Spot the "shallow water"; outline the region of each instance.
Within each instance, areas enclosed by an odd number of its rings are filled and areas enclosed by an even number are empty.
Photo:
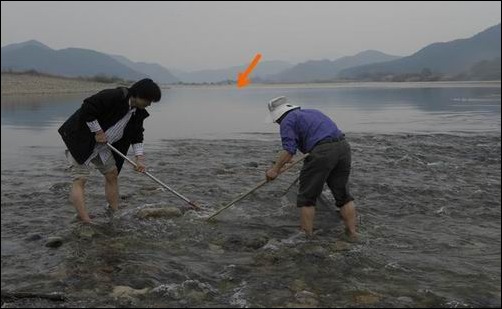
[[[200,213],[189,211],[184,203],[149,179],[126,168],[120,177],[121,205],[119,212],[112,216],[106,212],[102,177],[95,171],[89,180],[86,198],[90,212],[96,216],[96,226],[86,227],[72,221],[75,212],[67,200],[71,183],[65,167],[64,147],[55,129],[79,106],[83,96],[2,96],[2,175],[2,307],[394,307],[500,307],[501,206],[500,191],[500,87],[498,83],[307,85],[258,87],[242,90],[223,88],[170,89],[164,93],[162,102],[152,105],[146,125],[145,145],[150,173],[205,207]],[[276,126],[263,124],[266,100],[279,95],[286,95],[306,108],[318,108],[334,119],[347,134],[353,150],[352,188],[359,214],[360,243],[344,242],[343,228],[329,192],[325,192],[316,214],[316,237],[308,241],[297,234],[298,210],[294,207],[295,187],[284,193],[298,175],[299,166],[222,213],[215,222],[207,223],[204,219],[228,202],[261,181],[280,147]],[[180,209],[184,213],[181,217],[141,219],[142,214],[151,207],[166,210]],[[63,302],[47,299],[48,293],[59,293],[67,297]],[[45,247],[51,237],[60,237],[61,247]],[[14,297],[29,291],[40,298]]]
[[[98,172],[94,172],[87,185],[87,205],[96,218],[94,227],[86,227],[71,221],[74,211],[67,200],[70,182],[64,167],[64,159],[55,146],[33,146],[27,156],[35,165],[17,169],[2,168],[2,302],[4,307],[93,307],[97,306],[154,307],[410,307],[500,307],[501,223],[501,153],[500,132],[479,134],[347,134],[353,150],[352,188],[359,214],[360,243],[348,243],[343,240],[343,227],[327,190],[316,214],[316,237],[309,241],[297,235],[298,213],[294,205],[295,186],[285,194],[285,190],[298,175],[297,167],[222,213],[215,222],[208,223],[203,219],[263,179],[265,170],[271,163],[280,147],[276,134],[253,134],[246,140],[231,140],[160,140],[148,145],[148,160],[151,173],[181,193],[205,207],[202,212],[187,211],[183,201],[162,190],[148,178],[126,168],[120,178],[122,208],[112,217],[106,214],[102,178]],[[183,217],[140,220],[136,215],[143,208],[176,206],[184,211]],[[68,296],[64,302],[41,299],[4,299],[4,291],[47,293],[58,292]],[[63,237],[63,245],[55,249],[44,246],[50,236]],[[140,291],[120,293],[118,286],[126,286]]]

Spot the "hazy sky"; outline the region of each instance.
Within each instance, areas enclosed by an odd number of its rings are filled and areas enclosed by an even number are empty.
[[[170,68],[189,70],[218,68],[249,63],[257,52],[262,53],[262,60],[286,60],[294,63],[312,59],[335,59],[341,56],[354,54],[367,49],[375,49],[389,54],[406,56],[431,43],[469,37],[501,21],[501,2],[301,2],[85,2],[19,2],[1,1],[1,46],[36,39],[54,49],[73,47],[87,48],[111,54],[120,54],[134,61],[155,62]]]

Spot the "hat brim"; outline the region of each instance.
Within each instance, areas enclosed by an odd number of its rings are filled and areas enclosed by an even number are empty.
[[[277,122],[283,115],[290,111],[295,109],[299,109],[300,107],[295,105],[287,104],[288,105],[283,105],[279,107],[274,111],[270,113],[270,115],[272,119],[273,122]]]

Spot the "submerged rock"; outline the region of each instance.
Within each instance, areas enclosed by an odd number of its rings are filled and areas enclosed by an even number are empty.
[[[30,241],[36,241],[42,239],[42,236],[40,234],[34,233],[29,235],[23,240]]]
[[[309,291],[305,290],[296,293],[295,297],[300,304],[304,305],[304,307],[309,307],[313,308],[318,306],[319,302],[317,299],[317,295]]]
[[[181,210],[176,207],[162,207],[160,208],[147,208],[139,210],[137,214],[135,215],[140,219],[163,218],[168,219],[176,217],[180,217],[182,214]]]
[[[260,165],[256,162],[254,161],[246,163],[243,165],[247,167],[257,168]]]
[[[372,305],[380,301],[381,297],[381,296],[375,293],[368,291],[358,291],[353,293],[353,298],[355,303],[361,305]]]
[[[94,229],[92,224],[84,224],[80,226],[80,227],[77,231],[77,237],[81,239],[89,240],[91,239],[97,234],[95,230]]]
[[[63,238],[61,237],[48,237],[47,241],[45,245],[47,247],[53,248],[57,248],[61,246],[63,243]]]
[[[155,186],[143,186],[139,191],[141,195],[145,196],[149,196],[163,191],[163,189],[159,187]]]
[[[139,289],[135,289],[128,286],[115,286],[112,293],[111,292],[110,296],[116,299],[121,298],[128,298],[128,299],[143,295],[144,295],[149,292],[148,288]]]
[[[296,293],[304,290],[307,288],[307,285],[304,280],[299,279],[295,279],[288,287],[288,288]]]
[[[250,237],[239,235],[230,235],[224,239],[221,245],[225,250],[236,251],[252,251],[257,250],[261,248],[267,244],[268,240],[267,236],[263,236],[257,235],[259,236]]]
[[[161,294],[165,297],[170,298],[174,300],[183,300],[189,303],[200,303],[217,294],[219,292],[208,283],[203,283],[197,280],[187,280],[180,284],[165,284],[157,287],[152,290],[152,292]]]

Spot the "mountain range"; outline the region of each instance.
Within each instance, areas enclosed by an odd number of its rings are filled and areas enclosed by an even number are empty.
[[[470,70],[481,61],[491,61],[501,57],[501,25],[498,24],[483,31],[467,39],[460,39],[448,42],[434,43],[423,48],[411,55],[396,60],[359,66],[345,69],[339,73],[339,77],[349,79],[359,79],[366,78],[373,79],[378,75],[423,73],[423,71],[450,76],[455,76]]]
[[[469,38],[459,39],[447,42],[436,42],[424,47],[411,55],[402,57],[387,54],[374,50],[367,50],[351,56],[347,56],[332,60],[311,60],[296,64],[283,61],[261,61],[250,76],[254,82],[275,83],[327,82],[341,80],[404,80],[414,80],[416,76],[430,80],[445,79],[500,79],[501,33],[501,25],[497,24]],[[161,83],[214,83],[235,81],[238,72],[243,72],[248,64],[221,69],[186,72],[167,68],[157,63],[135,62],[121,55],[110,55],[89,49],[77,48],[53,49],[35,40],[13,44],[1,48],[1,71],[28,71],[33,70],[42,73],[72,77],[86,77],[105,76],[133,80],[149,77]]]

